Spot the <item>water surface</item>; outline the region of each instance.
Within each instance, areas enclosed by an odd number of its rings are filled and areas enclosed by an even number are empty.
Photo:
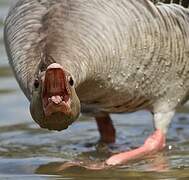
[[[0,179],[90,179],[133,179],[137,178],[146,179],[168,179],[189,178],[189,112],[187,108],[181,109],[174,118],[168,133],[168,144],[166,149],[162,152],[156,155],[147,158],[139,162],[134,162],[124,166],[101,170],[93,170],[77,166],[68,166],[67,162],[75,161],[80,162],[84,162],[83,166],[94,163],[99,164],[112,153],[136,147],[142,144],[147,136],[153,131],[152,118],[150,113],[142,111],[136,113],[121,115],[112,115],[113,120],[117,130],[117,141],[115,145],[111,145],[109,149],[105,146],[97,144],[99,137],[94,120],[88,117],[82,117],[68,129],[62,132],[52,132],[41,129],[33,121],[30,116],[28,108],[29,104],[19,88],[14,78],[8,65],[6,56],[3,45],[3,20],[7,12],[9,1],[4,0],[0,0]]]

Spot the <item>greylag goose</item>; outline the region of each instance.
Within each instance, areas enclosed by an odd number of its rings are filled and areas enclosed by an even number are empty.
[[[19,85],[30,102],[30,109],[32,117],[41,127],[51,130],[61,130],[65,129],[76,120],[81,112],[93,115],[96,119],[102,142],[113,143],[115,139],[115,130],[109,115],[111,113],[133,112],[142,109],[146,109],[153,113],[153,118],[155,130],[153,134],[149,136],[142,146],[133,150],[114,155],[105,161],[107,165],[114,165],[123,164],[129,161],[161,150],[165,147],[167,130],[176,108],[188,99],[189,81],[189,10],[179,5],[156,3],[146,0],[19,0],[10,10],[5,22],[5,42],[9,61]]]

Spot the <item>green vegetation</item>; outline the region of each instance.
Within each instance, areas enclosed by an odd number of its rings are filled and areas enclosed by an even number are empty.
[[[7,0],[0,0],[0,6],[4,6],[8,4],[10,2]]]
[[[0,89],[0,94],[6,94],[7,96],[7,94],[15,92],[17,90],[9,89]]]
[[[0,67],[0,77],[5,77],[12,76],[12,72],[10,68],[8,67]]]
[[[4,24],[2,19],[0,19],[0,27],[4,26],[2,25]]]

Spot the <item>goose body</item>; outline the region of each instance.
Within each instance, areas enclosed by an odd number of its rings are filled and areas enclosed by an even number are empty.
[[[20,86],[29,100],[32,100],[33,85],[38,72],[45,72],[49,66],[53,63],[59,64],[65,71],[70,73],[75,83],[74,87],[77,95],[81,103],[81,111],[87,113],[92,113],[96,118],[102,114],[129,112],[141,109],[147,109],[154,113],[155,128],[165,134],[169,123],[177,106],[187,101],[189,85],[189,10],[176,4],[157,4],[156,6],[151,2],[147,0],[86,0],[46,0],[42,1],[32,0],[20,0],[10,11],[5,24],[5,37],[6,47],[10,62]]]

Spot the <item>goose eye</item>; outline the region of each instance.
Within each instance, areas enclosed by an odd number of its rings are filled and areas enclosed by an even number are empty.
[[[37,89],[39,86],[39,80],[37,79],[35,79],[34,83],[34,87]]]
[[[72,77],[69,77],[69,83],[72,87],[74,84],[74,82]]]

